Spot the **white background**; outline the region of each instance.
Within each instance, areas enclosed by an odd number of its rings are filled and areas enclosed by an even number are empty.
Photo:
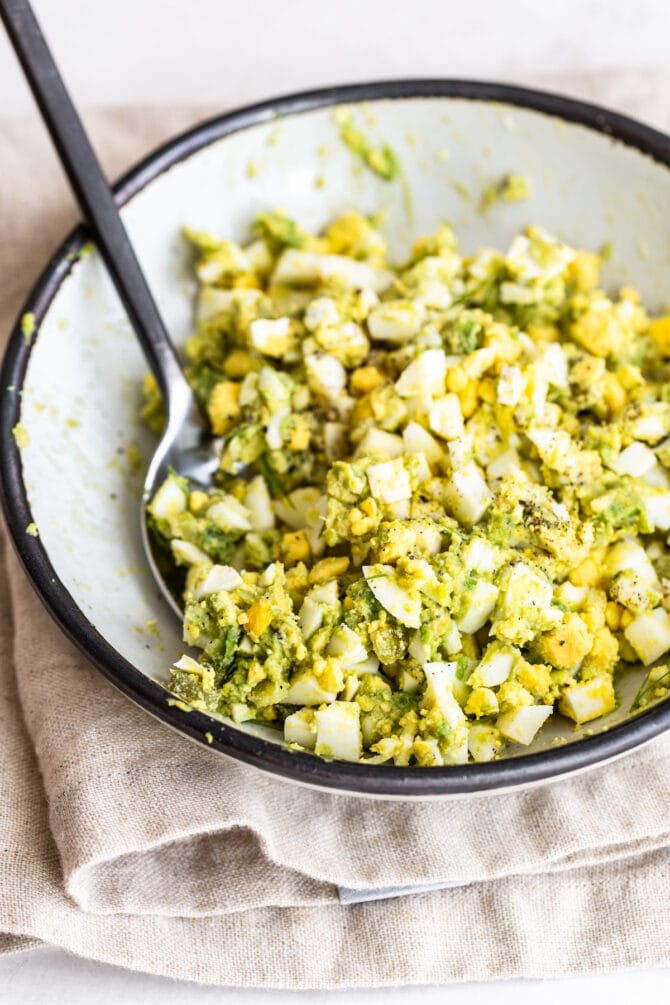
[[[234,105],[296,89],[337,82],[397,76],[465,76],[492,79],[533,80],[533,75],[591,69],[667,68],[670,49],[670,3],[666,0],[329,0],[61,0],[34,0],[34,5],[77,100],[85,104],[166,102]],[[0,109],[22,111],[32,107],[4,38],[0,40]]]
[[[670,50],[670,0],[408,0],[237,0],[35,0],[34,6],[79,105],[170,103],[203,103],[230,107],[291,90],[340,82],[398,76],[459,76],[541,83],[562,72],[667,70]],[[627,1005],[632,998],[653,1003],[670,1000],[670,973],[664,971],[597,977],[584,980],[473,985],[437,989],[319,994],[241,991],[203,988],[127,972],[79,960],[54,949],[0,958],[0,1002],[28,1004],[35,1002],[108,1005],[233,1002],[243,1005],[325,1005],[409,1005],[420,998],[427,1005],[449,1000],[457,1005],[534,1005],[539,1000],[545,1005],[571,1000],[574,1005]],[[32,114],[32,102],[4,37],[0,37],[0,109],[3,114]]]

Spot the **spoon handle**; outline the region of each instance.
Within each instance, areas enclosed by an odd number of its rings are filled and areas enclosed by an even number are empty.
[[[61,160],[77,200],[102,255],[150,366],[157,380],[169,413],[182,409],[193,396],[120,216],[114,197],[62,79],[28,0],[0,0],[0,15]]]

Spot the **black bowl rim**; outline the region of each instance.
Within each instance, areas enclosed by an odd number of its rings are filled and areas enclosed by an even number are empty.
[[[32,516],[22,475],[21,455],[11,433],[20,416],[21,392],[30,354],[39,336],[39,324],[89,236],[84,226],[76,227],[51,258],[22,309],[5,352],[0,379],[0,494],[4,513],[16,551],[36,591],[61,629],[112,683],[147,711],[205,746],[283,778],[347,794],[405,798],[484,793],[549,780],[606,761],[644,743],[670,727],[670,702],[662,703],[604,732],[539,752],[488,763],[426,768],[325,761],[311,754],[293,751],[215,720],[197,710],[185,710],[172,703],[163,686],[143,674],[110,645],[78,607],[55,571],[40,538],[25,533]],[[206,120],[157,148],[129,171],[113,186],[117,203],[120,207],[163,172],[214,142],[240,130],[278,118],[338,104],[412,98],[458,98],[526,108],[603,133],[670,167],[670,137],[633,119],[592,104],[548,92],[492,82],[442,79],[407,79],[343,85],[277,97]],[[27,311],[35,314],[37,333],[27,344],[19,320]]]

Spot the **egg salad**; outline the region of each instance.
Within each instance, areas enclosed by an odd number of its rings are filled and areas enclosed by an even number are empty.
[[[254,240],[246,246],[190,230],[198,279],[197,326],[185,349],[187,375],[220,444],[220,466],[214,485],[202,488],[170,474],[148,507],[155,538],[183,579],[184,641],[198,656],[185,655],[172,667],[170,689],[178,699],[206,713],[275,727],[290,747],[329,758],[424,767],[498,759],[510,745],[528,745],[554,716],[586,724],[615,710],[619,674],[638,673],[641,685],[636,708],[666,696],[670,671],[662,661],[670,649],[670,317],[650,318],[631,286],[610,297],[599,285],[599,255],[570,247],[537,226],[515,237],[505,253],[488,247],[464,256],[448,225],[417,241],[404,265],[392,267],[375,221],[348,212],[315,237],[279,211],[258,217]],[[146,378],[144,418],[158,431],[162,421],[161,400],[154,379]]]

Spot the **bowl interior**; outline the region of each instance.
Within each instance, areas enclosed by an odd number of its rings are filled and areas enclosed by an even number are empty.
[[[281,207],[310,228],[319,228],[335,215],[351,208],[385,215],[384,231],[394,255],[401,258],[410,241],[446,220],[452,222],[466,252],[486,244],[505,249],[514,233],[531,223],[540,224],[572,244],[596,250],[609,241],[613,249],[603,277],[606,287],[634,282],[649,308],[660,309],[668,300],[669,231],[658,224],[670,203],[670,170],[643,153],[585,127],[510,105],[445,97],[379,100],[351,107],[355,122],[377,143],[389,143],[399,159],[401,176],[389,184],[365,168],[340,140],[332,106],[262,122],[216,141],[158,176],[128,202],[123,215],[172,336],[180,345],[191,331],[194,287],[191,254],[179,230],[184,224],[243,240],[257,212]],[[22,454],[25,481],[35,523],[54,568],[75,602],[110,645],[144,674],[164,682],[168,666],[181,650],[180,627],[156,590],[141,550],[139,500],[144,468],[154,440],[139,422],[140,384],[146,365],[96,250],[78,260],[52,300],[31,353],[22,397],[21,421],[29,437]],[[523,203],[496,202],[484,215],[479,209],[482,191],[512,171],[529,177],[533,196]],[[618,712],[591,725],[589,732],[601,730],[626,717],[640,678],[631,673],[624,683]],[[579,739],[585,733],[558,719],[531,749]]]

